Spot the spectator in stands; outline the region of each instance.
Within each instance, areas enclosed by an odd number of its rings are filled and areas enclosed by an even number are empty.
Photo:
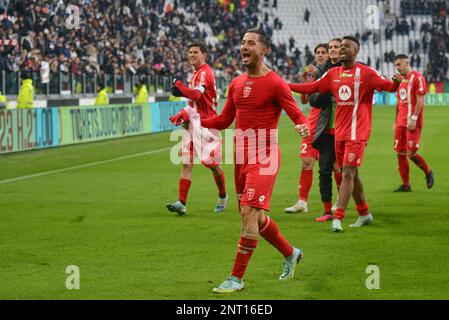
[[[102,81],[100,81],[97,85],[97,92],[98,92],[97,96],[95,100],[95,104],[93,104],[97,106],[108,105],[109,103],[109,98],[107,92],[106,83]]]
[[[34,92],[33,81],[31,77],[31,74],[27,72],[22,72],[21,76],[22,82],[18,95],[17,102],[17,109],[33,108],[34,102]]]
[[[9,107],[9,103],[7,97],[3,95],[1,91],[0,92],[0,110],[4,109],[8,109]]]
[[[140,78],[142,79],[139,79],[136,85],[137,89],[137,95],[136,93],[135,103],[138,104],[144,104],[148,103],[148,93],[145,79],[144,78]]]
[[[308,23],[309,23],[310,13],[310,12],[306,7],[304,15],[304,21]]]

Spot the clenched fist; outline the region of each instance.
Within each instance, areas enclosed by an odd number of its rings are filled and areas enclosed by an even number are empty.
[[[302,138],[306,138],[310,136],[310,133],[308,128],[306,124],[299,124],[295,126],[296,131],[300,134]]]

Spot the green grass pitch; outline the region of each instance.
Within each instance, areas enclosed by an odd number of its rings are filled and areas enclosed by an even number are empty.
[[[427,190],[423,173],[411,162],[411,181],[413,192],[408,194],[396,194],[391,191],[400,184],[393,144],[393,108],[375,107],[373,114],[373,133],[364,157],[361,174],[374,222],[371,226],[355,230],[348,227],[357,218],[352,201],[343,224],[345,232],[341,234],[330,233],[329,223],[317,223],[313,220],[322,210],[319,196],[317,167],[309,202],[310,213],[291,215],[283,213],[284,208],[293,204],[297,196],[300,163],[298,155],[300,142],[288,117],[282,117],[280,123],[281,167],[272,199],[272,216],[287,239],[303,250],[305,257],[298,268],[296,281],[279,282],[283,257],[262,238],[245,274],[245,290],[234,295],[218,296],[210,291],[230,273],[235,255],[240,226],[233,183],[233,165],[224,165],[230,201],[227,211],[218,215],[213,213],[217,192],[211,173],[198,165],[194,170],[187,215],[180,217],[166,210],[165,203],[176,200],[180,167],[170,164],[168,148],[176,143],[169,140],[169,133],[165,133],[8,155],[0,157],[0,181],[136,154],[152,150],[156,152],[42,176],[0,184],[0,299],[418,299],[449,299],[449,208],[449,107],[427,107],[420,151],[435,173],[436,184],[432,190]],[[66,289],[66,268],[71,264],[80,268],[80,290]],[[380,272],[380,289],[368,290],[365,284],[368,265],[378,265]]]

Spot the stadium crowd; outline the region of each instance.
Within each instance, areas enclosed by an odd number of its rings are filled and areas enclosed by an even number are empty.
[[[209,61],[216,71],[218,79],[228,80],[240,73],[241,68],[238,57],[241,30],[257,25],[262,26],[267,33],[272,34],[274,28],[283,28],[278,18],[274,26],[269,22],[268,17],[260,17],[259,0],[237,1],[195,1],[177,0],[170,2],[162,0],[132,0],[98,1],[86,0],[72,1],[50,0],[35,1],[29,0],[20,0],[6,5],[5,1],[0,2],[1,27],[0,34],[3,45],[0,45],[0,71],[12,72],[26,71],[39,73],[44,60],[49,63],[51,73],[74,74],[106,74],[147,76],[166,75],[189,71],[190,67],[186,61],[186,48],[190,41],[214,37],[219,41],[209,45]],[[272,47],[271,65],[286,76],[299,74],[301,52],[296,47],[281,45]],[[69,4],[80,6],[80,29],[68,29],[66,25],[69,14],[66,10]],[[11,45],[11,40],[16,41],[17,45]]]
[[[208,39],[209,61],[216,73],[217,81],[223,80],[227,82],[242,71],[238,56],[241,30],[258,25],[270,36],[275,29],[282,29],[282,21],[277,17],[270,17],[260,11],[259,0],[245,0],[235,1],[223,0],[213,1],[203,0],[199,1],[177,0],[172,1],[156,0],[73,0],[69,1],[55,0],[34,0],[2,1],[0,3],[0,71],[11,73],[22,71],[40,73],[43,61],[48,63],[50,74],[99,75],[107,74],[144,76],[169,75],[188,72],[191,68],[185,60],[188,42],[200,39]],[[410,43],[412,66],[420,66],[422,62],[418,52],[422,50],[430,57],[425,74],[428,81],[445,81],[449,65],[446,55],[449,51],[449,39],[445,17],[441,16],[441,1],[415,0],[415,8],[430,10],[438,15],[433,26],[424,24],[421,28],[422,42]],[[312,50],[307,46],[301,51],[292,37],[288,43],[279,43],[272,48],[268,63],[288,81],[297,81],[302,67],[314,61]],[[405,35],[415,28],[414,23],[410,26],[405,19],[396,18],[396,24],[386,27],[386,39],[391,39],[393,32]],[[69,14],[65,9],[72,4],[80,7],[80,20],[79,29],[69,29],[66,25]],[[379,41],[375,34],[356,34],[361,41]],[[389,61],[397,53],[385,51],[384,60]],[[404,14],[410,11],[408,0],[402,6]],[[267,1],[263,0],[261,6],[267,6]],[[379,58],[374,65],[378,69]],[[432,47],[438,50],[428,50]]]
[[[428,82],[448,81],[449,61],[447,55],[449,52],[449,22],[446,18],[449,2],[444,0],[421,0],[407,1],[403,0],[400,4],[401,10],[401,16],[395,16],[385,27],[385,40],[390,41],[393,39],[393,35],[404,36],[409,39],[408,47],[408,51],[411,61],[411,66],[419,69],[422,65],[422,61],[421,54],[427,56],[427,63],[424,67],[424,76]],[[375,45],[380,41],[380,37],[379,33],[368,30],[361,34],[357,31],[355,35],[363,44],[370,40]],[[390,49],[385,51],[383,55],[383,61],[393,63],[394,56],[399,53]],[[432,15],[432,25],[428,22],[424,22],[418,30],[416,19],[420,19],[419,15]],[[419,33],[419,40],[410,41],[412,33]],[[376,58],[374,67],[379,70],[380,68],[380,58]],[[404,17],[411,16],[409,21]],[[371,64],[369,60],[367,64]]]

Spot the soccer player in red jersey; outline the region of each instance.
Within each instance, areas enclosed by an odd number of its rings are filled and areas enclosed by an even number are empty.
[[[410,192],[411,188],[409,180],[409,166],[408,157],[425,173],[426,182],[428,188],[432,188],[434,181],[433,175],[424,158],[417,153],[420,145],[420,139],[423,123],[424,98],[426,93],[426,82],[422,75],[417,71],[410,70],[409,59],[407,55],[401,54],[394,57],[394,64],[398,71],[403,77],[402,81],[396,93],[398,101],[396,108],[395,133],[394,142],[394,150],[397,152],[399,172],[402,180],[402,185],[394,192]]]
[[[343,180],[339,192],[339,198],[331,228],[334,233],[343,231],[341,224],[350,198],[352,193],[355,202],[359,217],[352,227],[360,227],[371,223],[373,219],[368,209],[361,180],[357,169],[361,164],[364,150],[370,135],[372,123],[372,107],[374,90],[396,91],[400,81],[400,75],[395,75],[391,81],[383,77],[376,71],[370,67],[356,62],[356,58],[360,46],[358,40],[351,36],[344,36],[340,49],[340,58],[342,66],[332,68],[317,81],[304,84],[290,84],[290,88],[296,92],[306,94],[331,92],[336,102],[335,127],[335,148],[338,165],[343,169]]]
[[[189,45],[189,62],[195,69],[187,87],[181,80],[175,80],[174,85],[172,90],[174,95],[188,98],[190,106],[196,109],[200,116],[205,118],[216,116],[217,97],[214,73],[210,67],[206,62],[207,53],[207,49],[204,43],[197,42]],[[193,164],[193,160],[195,156],[192,139],[188,137],[190,132],[186,129],[183,134],[182,154],[183,164],[179,186],[178,201],[167,204],[167,208],[171,211],[182,215],[186,213],[186,208],[187,196],[191,185]],[[224,174],[220,166],[221,160],[221,151],[218,147],[210,161],[202,161],[203,165],[212,171],[218,190],[218,200],[215,209],[216,213],[222,212],[226,208],[228,198],[226,193],[225,178]]]
[[[310,127],[310,136],[307,138],[302,140],[300,153],[301,161],[301,171],[299,185],[299,194],[298,201],[291,207],[285,208],[285,212],[289,213],[304,212],[304,213],[308,212],[308,207],[307,202],[309,193],[311,189],[313,181],[313,170],[315,161],[319,159],[319,151],[312,147],[313,137],[321,111],[321,109],[311,106],[308,120]],[[310,79],[314,79],[313,76],[317,70],[317,66],[323,65],[327,62],[329,57],[327,44],[319,44],[314,48],[316,66],[312,64],[308,66],[302,75],[302,82],[308,82],[307,77],[311,76]],[[308,95],[301,95],[300,99],[302,104],[308,104]]]
[[[302,258],[303,254],[299,249],[292,246],[282,235],[273,219],[269,218],[264,212],[270,210],[270,200],[279,168],[280,158],[280,151],[277,142],[277,128],[282,109],[284,109],[289,117],[295,124],[296,131],[303,137],[309,136],[309,131],[307,119],[301,112],[292,96],[288,84],[264,64],[264,58],[269,50],[269,41],[265,33],[259,29],[251,29],[246,31],[240,45],[240,53],[246,72],[231,81],[227,100],[221,115],[200,121],[203,127],[221,130],[229,127],[236,119],[235,144],[235,182],[236,192],[238,196],[242,227],[235,260],[231,275],[219,286],[212,290],[217,293],[229,293],[244,289],[243,277],[250,259],[257,245],[259,234],[281,252],[285,258],[284,268],[279,280],[286,280],[294,277],[296,265]]]
[[[341,183],[341,172],[336,163],[335,158],[333,132],[333,111],[334,107],[327,105],[322,105],[325,100],[317,93],[311,100],[308,95],[300,94],[300,99],[303,104],[310,103],[310,110],[309,119],[311,137],[302,140],[300,157],[302,162],[299,189],[299,197],[297,202],[291,207],[285,209],[286,213],[304,212],[308,212],[307,198],[311,188],[313,179],[313,168],[315,161],[319,159],[319,168],[320,192],[323,204],[325,214],[315,220],[319,222],[332,219],[332,172],[333,170],[338,189]],[[302,76],[302,82],[310,82],[315,80],[322,76],[329,68],[339,64],[339,49],[341,40],[337,39],[333,39],[327,44],[318,44],[315,48],[315,64],[308,65]],[[332,140],[327,138],[332,134]],[[320,145],[318,149],[313,145]]]

